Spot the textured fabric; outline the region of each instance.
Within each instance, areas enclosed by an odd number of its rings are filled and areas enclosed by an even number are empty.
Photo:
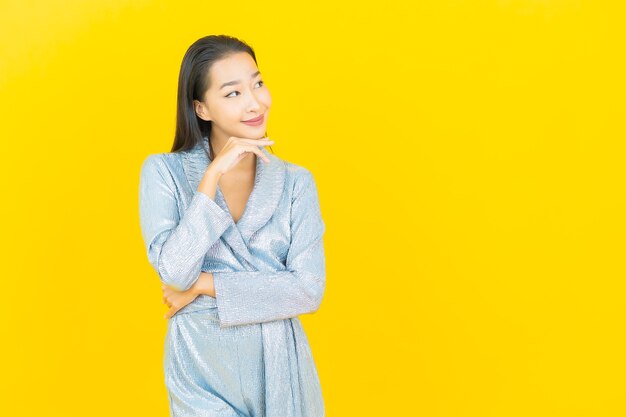
[[[140,223],[148,259],[163,283],[182,290],[190,288],[203,270],[214,274],[216,297],[201,295],[180,310],[169,320],[165,346],[164,369],[172,416],[320,417],[325,415],[321,387],[309,344],[298,315],[315,312],[319,308],[325,288],[325,265],[323,239],[325,227],[321,214],[316,185],[312,174],[305,168],[283,160],[261,148],[271,162],[267,163],[257,157],[255,183],[241,218],[235,224],[218,184],[215,200],[196,190],[210,162],[208,154],[208,138],[189,151],[148,155],[141,168],[139,193]]]

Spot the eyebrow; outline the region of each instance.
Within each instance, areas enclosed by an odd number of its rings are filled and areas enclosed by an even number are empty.
[[[241,82],[241,80],[234,80],[225,83],[221,85],[219,89],[221,90],[223,88],[230,85],[235,85]],[[251,79],[255,78],[256,76],[260,74],[260,71],[257,71],[251,75]]]

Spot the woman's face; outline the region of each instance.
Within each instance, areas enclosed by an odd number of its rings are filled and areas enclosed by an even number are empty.
[[[197,115],[204,120],[211,121],[211,135],[214,140],[225,141],[232,136],[253,139],[260,139],[265,135],[269,110],[271,106],[271,96],[267,87],[265,86],[256,64],[251,56],[244,52],[239,52],[215,62],[209,70],[210,86],[205,95],[203,103],[194,99],[194,105]],[[255,118],[263,114],[263,122],[258,125],[250,125],[243,122]]]

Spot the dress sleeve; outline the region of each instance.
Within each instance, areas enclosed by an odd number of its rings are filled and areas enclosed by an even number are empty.
[[[162,282],[178,290],[186,290],[191,287],[200,275],[204,257],[209,249],[220,237],[230,225],[229,216],[208,195],[196,190],[186,210],[180,219],[174,181],[160,154],[149,155],[142,165],[140,174],[139,201],[140,227],[149,262],[157,272]]]
[[[292,238],[286,261],[287,270],[278,272],[256,271],[213,272],[214,282],[219,320],[222,327],[284,319],[318,311],[325,288],[325,259],[323,241],[325,226],[321,214],[316,185],[313,176],[309,171],[305,171],[295,186],[292,202],[290,225]]]

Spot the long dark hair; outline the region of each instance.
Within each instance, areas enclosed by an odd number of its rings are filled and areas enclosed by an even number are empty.
[[[174,141],[171,152],[185,151],[194,147],[205,137],[210,138],[211,122],[204,120],[197,116],[194,108],[193,99],[202,101],[205,93],[209,87],[209,71],[212,65],[217,61],[224,58],[233,53],[244,52],[248,53],[258,65],[255,53],[252,47],[243,41],[229,35],[210,35],[199,39],[190,46],[183,57],[178,80],[177,110],[176,117],[176,129]],[[210,156],[213,159],[213,151],[209,140]]]

